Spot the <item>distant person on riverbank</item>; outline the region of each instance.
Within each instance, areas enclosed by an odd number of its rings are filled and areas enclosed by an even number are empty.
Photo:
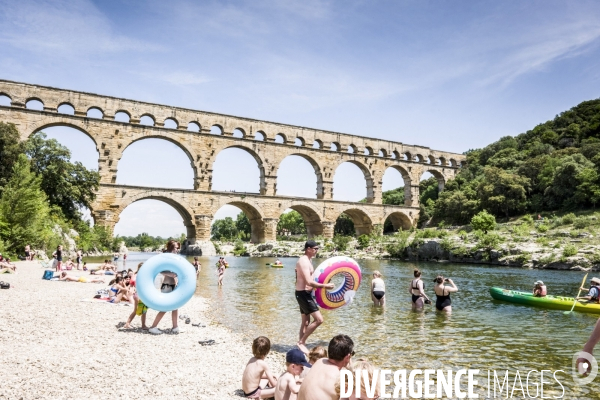
[[[580,286],[580,290],[589,292],[587,296],[583,296],[576,298],[579,299],[587,300],[590,302],[597,303],[599,302],[600,294],[600,279],[596,277],[595,277],[591,279],[590,285],[591,285],[589,289]]]
[[[277,380],[271,372],[269,366],[264,360],[270,351],[270,340],[263,335],[253,340],[252,349],[253,356],[248,362],[243,373],[242,380],[242,389],[244,393],[244,397],[254,399],[269,398],[274,396]],[[267,383],[271,386],[267,388]]]
[[[62,268],[62,247],[60,244],[58,247],[57,245],[57,250],[53,253],[53,257],[55,257],[56,261],[56,272],[60,271]]]
[[[197,256],[195,256],[193,265],[196,271],[196,276],[198,276],[201,270],[201,265]]]
[[[414,311],[423,309],[425,303],[430,304],[431,302],[427,295],[425,294],[424,289],[424,283],[421,278],[421,271],[415,268],[413,271],[414,278],[411,282],[409,292],[412,296],[411,303],[413,312]]]
[[[118,260],[120,256],[120,254],[118,253],[114,253],[113,256],[113,261],[116,263]]]
[[[311,368],[311,364],[307,363],[305,354],[300,349],[292,349],[286,353],[286,370],[277,380],[275,395],[275,400],[297,400],[297,394],[300,390],[302,379],[298,378],[302,372],[304,367]]]
[[[169,293],[173,291],[177,284],[177,275],[170,272],[161,272],[164,278],[161,287],[161,293]],[[149,330],[150,333],[155,334],[162,334],[163,332],[156,327],[166,313],[161,311],[157,315],[152,325]],[[178,310],[171,311],[172,323],[172,328],[171,333],[177,334],[181,332],[178,326]],[[169,240],[167,244],[167,253],[173,253],[175,254],[179,253],[180,243],[174,240]]]
[[[76,266],[77,270],[80,270],[80,268],[82,261],[82,251],[80,250],[79,249],[76,253]]]
[[[77,278],[69,276],[67,273],[63,271],[60,275],[59,280],[62,281],[72,282],[89,283],[104,283],[104,280],[98,278],[94,279],[88,280],[89,279],[82,276],[81,276]]]
[[[339,385],[340,379],[340,370],[348,366],[354,353],[354,344],[351,338],[346,335],[336,335],[330,342],[328,348],[328,357],[320,359],[316,361],[303,381],[298,396],[298,400],[339,400],[339,395],[336,391],[336,385]]]
[[[29,261],[32,259],[31,254],[31,249],[29,244],[25,246],[25,258],[28,262]]]
[[[385,284],[379,271],[375,271],[373,274],[373,277],[371,285],[371,294],[372,300],[375,306],[385,306]]]
[[[543,282],[544,281],[535,281],[534,286],[533,293],[534,297],[545,297],[547,294],[547,289]]]
[[[314,269],[311,260],[316,254],[319,249],[318,244],[314,241],[310,240],[305,243],[304,249],[305,254],[299,258],[295,268],[296,274],[295,296],[300,308],[301,318],[301,324],[297,346],[306,354],[309,352],[306,346],[306,341],[311,334],[323,323],[323,318],[315,301],[312,295],[312,291],[316,288],[334,289],[334,284],[323,284],[315,282],[313,278]],[[313,323],[309,323],[311,315],[313,319]]]
[[[436,308],[438,311],[442,311],[450,313],[452,309],[451,304],[450,293],[457,292],[458,289],[451,279],[438,275],[434,281],[435,285],[434,287],[434,291],[436,295]],[[449,283],[451,285],[446,287],[445,283]]]

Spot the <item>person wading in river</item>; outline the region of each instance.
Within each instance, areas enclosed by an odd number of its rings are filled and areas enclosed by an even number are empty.
[[[312,296],[312,291],[316,288],[334,289],[334,284],[321,284],[314,281],[313,276],[314,270],[311,260],[316,254],[319,248],[316,242],[310,240],[305,243],[305,255],[301,256],[298,261],[295,268],[296,274],[296,279],[295,296],[298,302],[302,319],[299,335],[299,341],[296,346],[306,354],[309,353],[306,343],[307,338],[315,331],[317,327],[323,323],[323,318],[315,301]],[[314,322],[310,323],[311,315]]]

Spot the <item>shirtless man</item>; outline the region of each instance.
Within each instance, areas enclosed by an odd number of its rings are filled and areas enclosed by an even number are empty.
[[[330,342],[328,348],[328,358],[321,358],[315,362],[300,387],[297,400],[338,400],[339,396],[336,392],[336,386],[340,381],[340,370],[348,365],[354,353],[353,348],[354,345],[352,339],[346,335],[336,335]]]
[[[310,240],[305,243],[305,255],[300,257],[296,265],[296,279],[295,296],[299,304],[302,320],[299,335],[299,341],[296,346],[306,354],[309,353],[306,343],[307,338],[315,331],[317,327],[323,323],[323,318],[312,296],[312,290],[318,288],[333,289],[335,284],[321,284],[314,281],[313,277],[314,269],[312,265],[311,260],[316,254],[319,248],[316,242]],[[310,323],[311,315],[314,322]]]

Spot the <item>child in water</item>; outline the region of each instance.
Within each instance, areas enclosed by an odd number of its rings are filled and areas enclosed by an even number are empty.
[[[271,372],[269,367],[265,360],[270,350],[270,340],[264,336],[260,336],[253,341],[252,348],[253,356],[247,364],[242,377],[242,389],[246,398],[258,399],[274,397],[275,392],[275,388],[277,381]],[[266,388],[267,382],[271,387]]]

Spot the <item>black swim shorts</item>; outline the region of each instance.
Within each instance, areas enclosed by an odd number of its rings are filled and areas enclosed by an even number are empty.
[[[299,305],[301,314],[309,315],[319,310],[319,309],[312,295],[312,291],[308,291],[304,290],[300,291],[295,291],[295,296]]]

